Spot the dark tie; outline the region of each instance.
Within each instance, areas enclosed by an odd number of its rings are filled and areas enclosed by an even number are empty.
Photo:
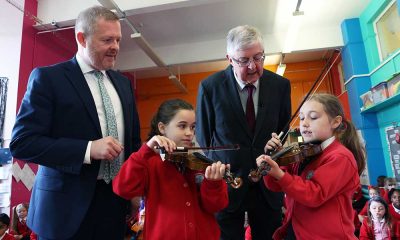
[[[252,133],[254,133],[255,123],[255,112],[253,100],[253,91],[255,88],[255,86],[251,84],[247,84],[245,87],[248,93],[248,96],[246,104],[246,117],[248,125]]]

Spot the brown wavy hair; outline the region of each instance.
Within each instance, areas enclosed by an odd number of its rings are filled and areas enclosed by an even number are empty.
[[[168,124],[174,117],[179,110],[194,110],[193,106],[189,103],[181,99],[172,99],[166,101],[161,104],[156,113],[153,117],[151,121],[150,128],[150,132],[148,133],[148,137],[147,141],[151,139],[153,136],[158,135],[162,135],[159,130],[158,125],[159,121],[165,124]]]
[[[319,93],[321,94],[316,94],[310,97],[309,101],[313,100],[322,104],[325,111],[331,119],[332,119],[338,116],[342,116],[342,123],[334,131],[335,137],[347,148],[352,152],[356,160],[358,168],[358,173],[360,176],[365,168],[366,160],[365,149],[361,142],[354,125],[350,121],[346,119],[344,113],[343,108],[339,100],[336,96],[329,94]]]

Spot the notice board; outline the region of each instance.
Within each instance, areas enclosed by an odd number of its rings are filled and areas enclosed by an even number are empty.
[[[398,182],[400,182],[400,144],[396,142],[396,134],[400,134],[400,126],[392,127],[394,126],[386,128],[386,134],[389,150],[390,159],[392,164],[394,174],[397,181]]]

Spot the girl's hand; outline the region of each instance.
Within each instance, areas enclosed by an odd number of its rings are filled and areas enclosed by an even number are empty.
[[[146,143],[149,148],[154,149],[154,147],[158,146],[160,147],[164,147],[167,152],[169,153],[173,152],[176,148],[176,146],[175,142],[166,137],[159,135],[155,135]]]
[[[278,150],[282,148],[282,145],[281,141],[276,133],[272,133],[271,135],[271,139],[267,142],[264,148],[264,150],[265,152],[270,151]]]
[[[219,161],[216,163],[214,163],[206,168],[205,173],[205,178],[209,180],[221,180],[223,177],[225,173],[225,169],[227,168],[227,165],[223,164]]]
[[[260,155],[256,160],[257,166],[260,166],[262,162],[266,162],[270,167],[270,170],[268,171],[268,175],[278,180],[279,180],[283,177],[284,173],[284,171],[280,169],[279,165],[273,160],[272,160],[270,156],[266,155]]]

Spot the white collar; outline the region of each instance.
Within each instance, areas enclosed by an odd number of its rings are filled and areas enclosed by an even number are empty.
[[[330,144],[334,142],[335,138],[335,136],[333,136],[327,139],[321,143],[321,149],[323,150],[329,146]]]
[[[244,87],[249,83],[242,82],[244,81],[238,79],[232,66],[232,71],[236,81],[238,84],[241,91],[245,88]],[[253,83],[251,84],[254,85],[257,90],[259,86],[259,79]]]
[[[88,65],[78,53],[76,55],[76,59],[80,67],[83,74],[90,73],[95,70],[97,70],[92,67],[93,66]],[[105,69],[100,71],[105,75],[106,73]]]
[[[392,202],[393,209],[394,209],[396,213],[400,214],[400,209],[397,209]]]
[[[382,223],[380,224],[385,223],[385,218],[380,219],[382,220],[376,219],[375,219],[372,217],[373,222],[378,223]]]

